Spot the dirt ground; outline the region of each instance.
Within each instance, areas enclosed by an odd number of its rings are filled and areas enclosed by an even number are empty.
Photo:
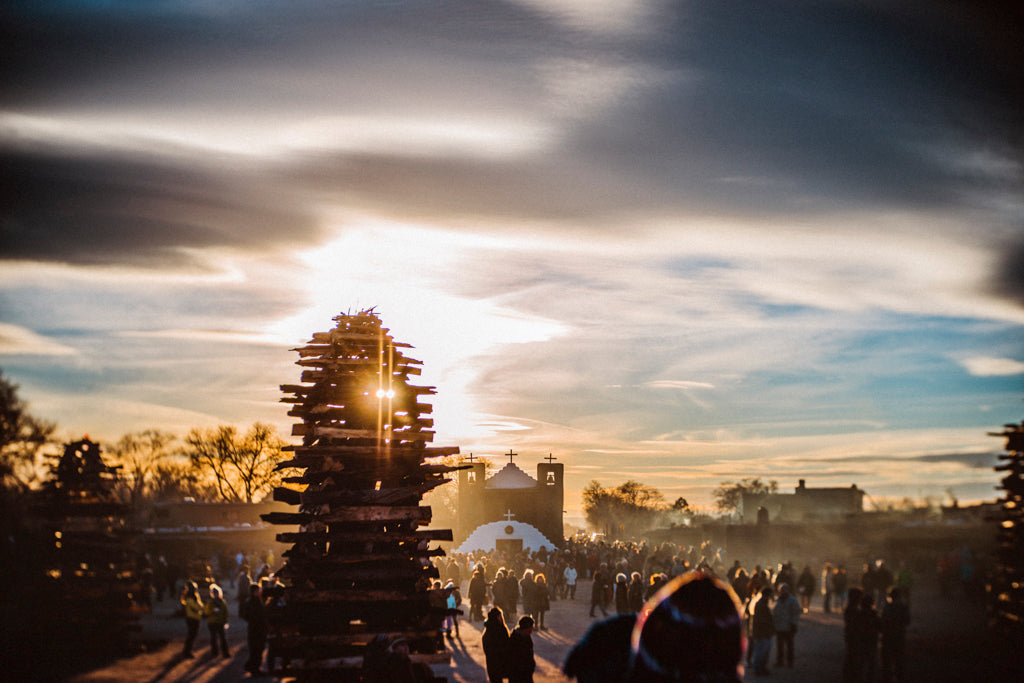
[[[1024,681],[1024,653],[1016,643],[995,640],[985,628],[984,603],[964,595],[940,596],[934,586],[925,584],[915,590],[908,640],[907,672],[909,681],[935,682],[952,681]],[[124,683],[142,681],[149,683],[255,681],[277,681],[273,676],[249,677],[242,669],[246,655],[244,622],[235,617],[228,628],[232,658],[209,658],[209,638],[205,629],[200,630],[195,659],[179,660],[184,632],[183,620],[173,616],[173,607],[167,600],[157,604],[153,614],[144,617],[141,638],[153,645],[151,650],[69,679],[75,683]],[[841,614],[821,612],[820,599],[803,618],[796,642],[796,663],[793,669],[777,668],[766,679],[747,672],[743,680],[838,682],[844,653]],[[588,617],[590,585],[582,582],[575,601],[555,601],[545,621],[551,628],[534,634],[537,669],[534,679],[537,683],[554,683],[568,680],[560,671],[569,651],[595,620]],[[450,645],[451,664],[433,667],[435,673],[453,683],[483,683],[487,681],[480,641],[482,623],[461,621],[459,638]]]

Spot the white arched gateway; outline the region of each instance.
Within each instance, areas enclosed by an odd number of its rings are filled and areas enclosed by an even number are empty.
[[[549,551],[554,550],[556,546],[544,536],[536,527],[522,522],[512,521],[500,521],[482,525],[476,528],[470,535],[454,552],[461,553],[468,553],[476,551],[517,551],[523,549],[527,549],[534,552],[544,548]]]

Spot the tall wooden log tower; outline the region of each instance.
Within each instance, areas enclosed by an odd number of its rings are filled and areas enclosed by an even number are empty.
[[[299,525],[299,531],[278,533],[278,541],[294,544],[279,575],[286,586],[286,606],[271,620],[270,651],[290,662],[280,673],[303,680],[356,681],[366,645],[382,634],[393,640],[401,637],[409,641],[412,660],[426,663],[449,661],[440,632],[445,609],[429,586],[438,573],[430,559],[445,552],[429,546],[431,541],[452,540],[452,531],[419,529],[430,522],[431,508],[419,505],[425,493],[449,480],[443,475],[459,468],[427,463],[429,458],[458,454],[458,447],[427,447],[433,436],[430,404],[420,403],[421,397],[435,393],[434,388],[410,385],[409,378],[420,374],[420,362],[403,354],[411,345],[395,342],[372,309],[335,317],[335,329],[314,335],[308,344],[298,349],[302,385],[282,385],[283,402],[294,404],[289,414],[302,420],[293,426],[292,436],[302,436],[302,446],[288,446],[294,456],[280,467],[302,468],[302,475],[285,478],[284,483],[298,487],[275,489],[275,499],[299,506],[297,511],[262,515],[270,523]]]
[[[1005,453],[998,456],[1003,462],[994,469],[1006,473],[999,486],[1004,492],[997,518],[999,525],[997,541],[996,562],[990,587],[991,609],[997,625],[1012,631],[1019,638],[1024,637],[1024,421],[1020,425],[1006,424],[1003,432],[989,434],[1006,438]]]
[[[140,587],[134,541],[138,537],[128,523],[131,507],[119,502],[115,490],[118,480],[117,468],[103,462],[100,446],[87,438],[66,445],[63,453],[51,470],[51,477],[37,494],[35,508],[47,542],[41,558],[49,585],[46,597],[55,607],[46,638],[57,643],[52,654],[60,654],[60,645],[78,652],[95,654],[123,651],[128,647],[132,633],[138,630],[138,615],[132,608]]]

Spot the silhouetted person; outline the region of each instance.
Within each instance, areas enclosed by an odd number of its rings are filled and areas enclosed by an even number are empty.
[[[593,579],[591,597],[591,603],[589,617],[595,617],[594,608],[599,608],[604,616],[608,615],[606,607],[606,595],[608,580],[603,569],[599,569],[594,572]]]
[[[286,609],[285,588],[282,584],[278,583],[264,591],[264,602],[265,614],[268,626],[268,634],[276,634],[280,632],[282,619]],[[285,667],[289,664],[289,657],[281,656],[275,644],[276,640],[268,637],[269,645],[266,654],[267,669],[273,672],[277,666],[277,660],[281,658],[281,665]]]
[[[905,679],[905,664],[906,630],[910,622],[910,615],[909,606],[902,600],[902,591],[898,588],[893,588],[890,592],[889,599],[880,617],[882,679],[884,683],[902,683]]]
[[[835,570],[833,584],[833,588],[837,601],[836,605],[840,611],[844,610],[847,604],[847,600],[849,584],[849,576],[845,566],[841,565]]]
[[[238,615],[242,616],[243,607],[250,595],[250,587],[253,583],[247,565],[243,565],[235,578],[236,594],[236,598],[238,605]]]
[[[255,583],[250,586],[250,596],[243,607],[242,616],[247,622],[247,641],[249,656],[245,665],[245,670],[254,675],[260,673],[268,632],[268,623],[260,585]]]
[[[772,611],[777,642],[775,663],[776,667],[786,666],[792,669],[794,662],[794,642],[800,616],[803,610],[797,598],[793,595],[789,584],[782,583],[779,587],[779,597]]]
[[[550,609],[550,604],[552,596],[552,592],[543,573],[538,573],[534,578],[533,590],[535,595],[533,599],[535,611],[536,627],[538,631],[547,629],[545,622],[545,615]]]
[[[182,653],[183,658],[193,658],[193,648],[198,632],[200,623],[204,615],[204,608],[195,583],[187,582],[180,600],[183,607],[187,633]]]
[[[859,588],[853,587],[849,591],[847,603],[843,611],[844,625],[844,636],[845,650],[842,680],[846,683],[859,683],[863,678],[863,660],[858,650],[859,643],[856,638],[857,620],[861,606],[863,591]]]
[[[563,671],[569,678],[575,678],[581,683],[619,683],[624,680],[629,670],[630,656],[630,638],[637,619],[635,612],[607,618],[593,624],[582,638],[569,653],[563,667]]]
[[[823,594],[823,611],[830,614],[835,590],[835,571],[830,563],[826,562],[823,568],[821,576],[821,590]]]
[[[704,571],[690,571],[670,581],[637,616],[631,639],[632,647],[629,674],[623,680],[633,683],[666,683],[670,681],[716,681],[722,683],[740,682],[740,663],[743,657],[743,620],[739,601],[731,587]]]
[[[644,590],[645,588],[642,576],[640,572],[632,572],[631,579],[629,585],[628,597],[629,605],[629,611],[634,613],[639,612],[643,606],[644,600]]]
[[[496,606],[489,610],[481,638],[481,642],[484,653],[487,673],[490,683],[499,683],[508,677],[508,670],[509,632],[505,623],[503,614],[500,608]]]
[[[487,599],[487,587],[483,569],[478,567],[473,573],[469,583],[468,591],[468,595],[470,602],[470,617],[471,621],[478,621],[483,619],[482,607],[485,603]]]
[[[875,565],[870,562],[864,565],[863,571],[861,576],[860,585],[863,594],[870,596],[874,601],[877,587],[877,570]]]
[[[880,629],[880,618],[874,607],[874,598],[865,592],[860,597],[860,608],[851,615],[851,619],[848,623],[849,637],[849,645],[852,649],[856,662],[854,666],[854,671],[859,671],[860,676],[851,680],[862,681],[876,681],[878,673],[878,641]],[[853,598],[851,590],[851,603]]]
[[[619,573],[616,577],[614,588],[614,599],[616,614],[624,614],[630,612],[629,603],[629,589],[627,576],[623,573]]]
[[[205,614],[211,641],[211,655],[215,657],[222,654],[225,658],[230,656],[224,628],[228,622],[228,603],[224,600],[221,588],[215,584],[211,584],[209,591],[210,598],[205,605]]]
[[[810,609],[813,597],[817,587],[817,580],[811,570],[810,565],[806,565],[797,580],[797,589],[802,610],[806,612]]]
[[[517,628],[510,634],[508,654],[508,673],[509,683],[532,683],[536,666],[532,638],[535,622],[531,615],[524,615],[519,621]]]
[[[772,639],[775,634],[774,620],[770,603],[773,592],[771,586],[764,586],[754,606],[751,627],[751,634],[753,641],[753,648],[752,663],[756,675],[768,675],[769,671],[767,666],[771,650]]]

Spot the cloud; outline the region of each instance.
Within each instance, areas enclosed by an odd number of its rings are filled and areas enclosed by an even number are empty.
[[[980,481],[987,473],[942,454],[981,452],[986,424],[1020,397],[1011,375],[1022,322],[1021,77],[1018,22],[988,5],[782,2],[777,4],[628,2],[344,3],[301,0],[290,3],[20,3],[0,9],[0,166],[6,182],[0,190],[0,309],[18,344],[75,352],[65,357],[4,356],[36,388],[59,395],[59,414],[84,422],[100,419],[94,394],[115,402],[125,423],[168,409],[174,422],[281,418],[276,386],[298,376],[281,342],[324,329],[337,311],[379,304],[386,324],[423,353],[425,384],[437,384],[438,441],[480,452],[550,452],[576,466],[658,479],[671,463],[670,485],[706,487],[739,471],[787,478],[875,482],[889,490],[918,479],[933,487],[959,477]]]
[[[700,388],[713,389],[714,385],[706,382],[702,382],[687,380],[658,380],[645,383],[645,385],[654,388],[683,389],[689,389]]]
[[[952,463],[962,465],[970,468],[990,471],[998,462],[998,454],[993,451],[983,451],[981,452],[961,452],[930,454],[918,456],[912,459],[927,463]]]
[[[979,356],[977,357],[965,358],[960,360],[961,365],[972,375],[981,377],[1000,376],[1010,376],[1024,374],[1024,362],[1008,358]]]
[[[3,161],[7,175],[15,180],[4,185],[5,216],[0,224],[1,258],[87,264],[129,263],[134,265],[180,266],[196,260],[195,250],[228,247],[242,251],[312,243],[321,235],[305,210],[299,210],[283,191],[271,192],[263,181],[254,182],[245,170],[216,171],[194,164],[91,151],[27,151],[7,149]]]
[[[992,288],[995,293],[1020,305],[1024,305],[1024,238],[1018,234],[1016,243],[1005,246],[998,258],[998,265],[992,275]]]
[[[75,349],[38,334],[24,327],[0,322],[0,356],[15,355],[54,356],[72,356],[77,354]]]

